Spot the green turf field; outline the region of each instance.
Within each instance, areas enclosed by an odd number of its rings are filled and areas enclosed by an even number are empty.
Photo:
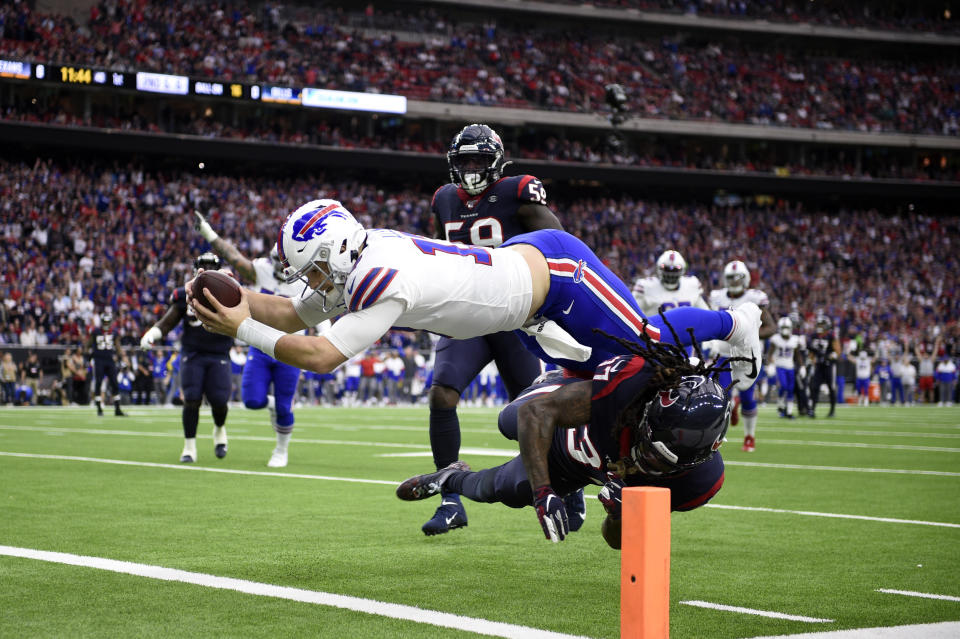
[[[228,419],[229,455],[222,461],[213,456],[209,410],[202,410],[198,465],[180,466],[180,410],[130,407],[127,418],[96,417],[92,408],[0,409],[0,606],[0,637],[91,637],[476,637],[485,633],[519,637],[558,634],[613,638],[619,635],[619,553],[607,548],[599,533],[602,509],[589,487],[587,524],[558,545],[545,541],[533,511],[467,502],[469,527],[428,539],[419,530],[439,502],[401,503],[393,493],[398,481],[431,469],[425,408],[299,408],[288,467],[275,472],[265,466],[274,442],[266,413],[232,408]],[[725,486],[709,506],[672,516],[671,635],[674,639],[744,637],[960,620],[960,408],[841,406],[835,419],[778,420],[772,408],[761,408],[756,453],[740,452],[741,428],[732,427],[721,451],[727,463]],[[477,469],[501,464],[516,447],[496,431],[496,409],[462,408],[464,459]],[[129,575],[105,560],[144,564]],[[879,592],[879,588],[944,596],[938,599]],[[29,550],[87,557],[79,561],[62,555],[12,556]],[[329,604],[358,605],[363,613]],[[757,615],[772,612],[806,620]],[[346,603],[332,595],[360,598]]]

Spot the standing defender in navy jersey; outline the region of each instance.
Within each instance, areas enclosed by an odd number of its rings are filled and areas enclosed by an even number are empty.
[[[116,363],[116,343],[113,327],[114,317],[109,309],[100,314],[100,327],[92,330],[88,342],[94,369],[94,374],[92,390],[98,416],[103,416],[102,406],[105,401],[105,391],[109,389],[114,407],[115,416],[125,416],[120,407],[120,397],[117,379],[118,370]]]
[[[591,484],[602,486],[599,498],[608,514],[601,531],[609,546],[619,549],[621,536],[621,495],[623,486],[654,486],[671,488],[671,510],[689,511],[709,501],[722,487],[725,466],[718,451],[729,424],[730,400],[715,378],[722,368],[708,367],[702,361],[690,362],[682,348],[645,339],[645,346],[619,340],[631,354],[618,356],[599,364],[591,382],[551,373],[537,382],[500,413],[498,425],[504,436],[520,442],[520,455],[500,466],[475,472],[460,460],[437,472],[408,479],[397,488],[398,498],[417,501],[441,492],[455,492],[479,502],[499,502],[516,509],[534,505],[546,538],[558,543],[568,533],[568,515],[561,497]]]
[[[233,338],[207,331],[195,315],[192,307],[187,304],[186,287],[179,287],[172,293],[168,309],[161,319],[145,333],[141,340],[141,348],[148,349],[159,339],[175,327],[183,319],[183,333],[181,339],[181,385],[183,396],[182,421],[185,441],[180,463],[192,463],[197,460],[196,437],[202,400],[205,395],[211,407],[214,423],[214,451],[217,458],[224,458],[227,453],[227,438],[225,426],[231,390],[231,368],[229,352],[234,342]],[[219,257],[212,253],[203,253],[194,261],[195,273],[200,270],[218,270],[222,266]]]
[[[452,242],[496,248],[513,236],[540,229],[562,229],[562,225],[546,203],[546,192],[540,180],[530,174],[503,178],[502,171],[506,165],[502,140],[493,129],[483,124],[470,124],[462,129],[452,140],[447,156],[451,182],[435,191],[432,202],[438,236]],[[429,429],[434,462],[438,471],[458,459],[461,440],[457,406],[462,392],[491,360],[495,362],[511,401],[541,373],[540,360],[525,348],[516,334],[509,331],[463,340],[441,337],[436,346],[433,378],[429,393],[430,418]],[[440,534],[467,525],[467,517],[458,493],[444,494],[434,516],[421,528],[426,535]],[[578,504],[571,504],[571,511],[586,513]],[[572,525],[578,528],[583,519],[574,518]],[[578,495],[582,506],[582,492]]]

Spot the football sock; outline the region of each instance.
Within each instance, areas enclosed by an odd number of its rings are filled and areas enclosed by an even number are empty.
[[[185,402],[182,411],[182,420],[184,436],[188,439],[195,439],[198,427],[200,406],[199,402]]]
[[[226,420],[228,409],[228,405],[224,403],[221,405],[211,405],[211,411],[214,422],[216,426],[223,426]]]
[[[719,311],[690,307],[669,309],[665,314],[677,335],[680,345],[690,345],[691,341],[687,328],[693,328],[697,342],[712,340],[725,340],[730,334],[733,329],[733,316],[727,311]],[[671,344],[677,344],[673,334],[667,326],[663,316],[656,314],[648,317],[649,323],[660,330],[660,341]]]
[[[226,444],[228,443],[225,426],[214,426],[214,435],[213,437],[215,445]]]
[[[183,450],[182,455],[189,455],[195,460],[197,460],[196,443],[196,438],[195,437],[191,438],[185,438],[184,446]]]
[[[450,474],[444,482],[443,492],[458,493],[474,501],[492,503],[498,500],[495,489],[495,478],[499,467],[476,472],[458,471]]]
[[[430,409],[429,430],[431,448],[437,470],[444,468],[458,459],[461,441],[459,421],[455,407],[450,409]]]
[[[291,438],[292,433],[288,432],[284,433],[278,432],[276,438],[276,452],[286,452],[288,448],[289,442]]]
[[[743,414],[742,419],[743,419],[744,435],[747,436],[754,436],[755,434],[757,419],[757,415],[748,416]]]

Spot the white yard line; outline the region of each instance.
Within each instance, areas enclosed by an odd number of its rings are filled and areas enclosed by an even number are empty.
[[[400,481],[381,480],[288,473],[284,472],[256,471],[203,466],[194,464],[169,464],[73,456],[23,453],[0,451],[0,456],[37,459],[110,464],[114,465],[221,473],[241,475],[348,482],[396,486]],[[705,508],[747,511],[859,520],[875,522],[920,525],[953,528],[960,528],[960,524],[843,514],[731,505],[708,503]],[[490,454],[490,449],[479,449],[485,454]]]
[[[960,528],[960,524],[891,518],[844,514],[809,511],[802,511],[761,507],[755,507],[728,505],[709,503],[703,507],[718,509],[763,512],[829,518],[850,519],[886,523],[909,524],[953,528]]]
[[[736,466],[804,470],[848,472],[878,473],[956,477],[960,477],[960,472],[921,470],[874,468],[864,467],[844,467],[809,465],[751,462],[724,459],[724,465],[729,466]]]
[[[955,639],[960,636],[960,622],[941,622],[939,623],[867,628],[814,632],[797,634],[755,637],[751,639]]]
[[[825,429],[794,427],[771,426],[764,423],[762,428],[763,432],[786,432],[810,434],[825,434],[849,436],[853,435],[862,436],[885,436],[921,438],[960,439],[960,434],[948,433],[938,433],[894,431],[851,430],[837,429]],[[932,425],[923,425],[927,427]]]
[[[835,620],[795,615],[771,611],[766,611],[736,606],[727,605],[695,600],[678,602],[681,604],[716,610],[746,614],[786,620],[813,623],[833,623]]]
[[[167,581],[179,582],[261,596],[271,597],[338,608],[385,617],[492,636],[516,639],[575,639],[575,636],[538,629],[409,606],[356,597],[275,585],[124,561],[0,545],[0,555],[19,557],[54,563],[77,566]]]
[[[954,448],[897,444],[866,443],[856,442],[840,442],[805,440],[793,440],[771,439],[765,437],[761,441],[762,444],[814,446],[871,449],[900,450],[933,452],[956,453],[960,452],[960,448]]]
[[[877,589],[877,592],[922,598],[960,602],[960,597],[947,595],[924,593],[913,591],[908,591],[889,589]]]

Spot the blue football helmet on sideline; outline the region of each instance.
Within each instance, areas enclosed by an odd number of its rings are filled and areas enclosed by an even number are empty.
[[[500,136],[489,126],[482,124],[470,124],[463,128],[453,139],[447,154],[447,158],[451,182],[457,185],[471,195],[477,195],[501,178],[503,169],[508,163],[504,161],[504,149]]]
[[[716,380],[702,375],[689,375],[683,377],[677,387],[661,392],[647,404],[642,420],[634,430],[631,446],[631,456],[642,473],[657,476],[674,475],[691,469],[709,460],[723,442],[729,425],[731,406],[723,389]]]

